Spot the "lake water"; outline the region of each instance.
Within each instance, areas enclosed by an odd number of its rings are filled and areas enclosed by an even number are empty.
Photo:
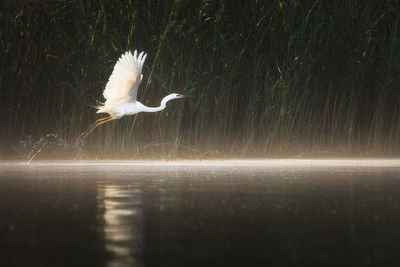
[[[29,163],[0,161],[0,266],[400,266],[400,160],[268,160],[187,161],[71,161],[33,162]]]

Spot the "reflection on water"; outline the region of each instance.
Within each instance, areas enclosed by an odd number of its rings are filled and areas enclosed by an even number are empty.
[[[143,231],[142,190],[135,188],[130,185],[121,185],[107,184],[103,182],[97,182],[97,196],[99,211],[98,219],[103,222],[105,250],[114,256],[107,262],[105,266],[142,266],[141,254],[142,256]]]
[[[0,266],[170,266],[396,266],[400,266],[398,254],[400,231],[400,160],[340,160],[289,160],[266,160],[262,161],[137,162],[101,161],[84,162],[34,162],[30,164],[0,163]]]

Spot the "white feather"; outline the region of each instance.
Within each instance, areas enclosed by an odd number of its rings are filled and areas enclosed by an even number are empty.
[[[174,93],[163,98],[159,107],[147,107],[136,100],[138,88],[143,78],[142,72],[142,68],[146,58],[146,54],[142,52],[138,55],[136,49],[133,54],[129,51],[121,56],[115,65],[111,75],[103,93],[106,100],[104,104],[97,107],[98,109],[97,113],[108,113],[110,116],[110,120],[120,118],[127,115],[133,115],[142,112],[157,112],[165,109],[167,102],[173,99],[185,97],[183,95]],[[100,119],[89,131],[90,132],[96,127],[106,122],[107,120]]]
[[[146,54],[142,51],[138,56],[136,49],[133,54],[129,51],[121,56],[115,65],[113,71],[105,88],[103,94],[106,100],[104,104],[97,107],[97,113],[107,113],[111,116],[99,119],[77,138],[76,144],[81,144],[86,137],[97,127],[101,125],[124,116],[136,114],[142,112],[157,112],[166,108],[166,104],[169,100],[185,97],[185,95],[173,93],[166,96],[162,99],[159,107],[148,107],[136,100],[138,88],[143,78],[142,72],[142,68],[146,58]]]
[[[129,51],[122,55],[114,67],[113,71],[105,88],[103,95],[106,100],[103,107],[109,107],[126,103],[136,101],[138,87],[142,79],[142,68],[147,55],[142,52],[138,55],[136,49],[133,54]]]

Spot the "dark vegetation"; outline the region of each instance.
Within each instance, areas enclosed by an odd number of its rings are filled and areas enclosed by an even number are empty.
[[[194,98],[170,103],[165,111],[157,114],[141,114],[112,122],[98,129],[88,138],[85,150],[89,157],[113,158],[172,157],[288,156],[333,156],[337,155],[396,156],[400,151],[400,38],[399,1],[376,0],[360,1],[264,1],[260,0],[244,1],[211,0],[85,1],[1,0],[0,19],[0,113],[0,150],[2,158],[23,156],[44,134],[53,133],[70,143],[98,117],[91,105],[96,105],[96,100],[102,101],[102,91],[117,59],[125,50],[145,50],[148,54],[138,98],[144,104],[156,106],[164,95],[173,92],[185,92],[195,87]]]

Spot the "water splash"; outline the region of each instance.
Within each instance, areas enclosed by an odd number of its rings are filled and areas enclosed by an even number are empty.
[[[26,158],[29,161],[26,163],[29,163],[47,147],[54,145],[61,149],[62,151],[67,152],[72,152],[76,154],[77,149],[76,145],[69,143],[60,137],[56,134],[54,134],[50,133],[40,138],[41,139],[37,142],[35,144],[32,148],[28,154]]]
[[[77,138],[75,142],[75,145],[81,149],[82,149],[85,144],[87,137],[90,133],[89,131],[91,128],[91,126],[89,126],[89,128],[85,131],[80,134]]]
[[[81,159],[82,157],[83,148],[86,142],[88,135],[98,126],[104,123],[104,120],[110,118],[102,118],[89,125],[88,129],[83,132],[76,138],[75,143],[71,144],[72,143],[67,142],[56,134],[48,134],[41,138],[33,147],[26,158],[27,158],[29,164],[38,154],[41,153],[44,148],[50,145],[56,145],[61,148],[65,151],[70,151],[74,152],[75,158]]]
[[[83,148],[86,142],[86,140],[88,136],[95,128],[97,121],[89,125],[88,129],[83,132],[79,135],[75,141],[75,146],[77,150],[76,157],[80,158],[82,154]]]

